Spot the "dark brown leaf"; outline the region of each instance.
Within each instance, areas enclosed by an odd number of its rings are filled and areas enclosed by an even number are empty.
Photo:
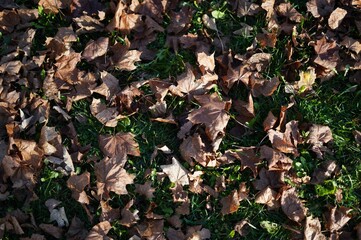
[[[346,223],[351,219],[351,213],[350,215],[351,209],[342,206],[340,207],[336,207],[336,206],[329,209],[329,212],[326,213],[326,218],[327,220],[326,227],[331,233],[334,232],[341,230]]]
[[[144,195],[147,199],[151,199],[155,196],[153,194],[155,191],[155,189],[151,187],[152,182],[151,181],[147,181],[146,183],[142,185],[143,184],[135,184],[135,188],[136,188],[135,192],[141,195]]]
[[[321,230],[321,226],[320,222],[318,218],[314,218],[311,216],[310,216],[306,218],[306,221],[304,231],[304,239],[307,240],[316,240],[314,239],[321,240],[326,240],[327,238],[322,234]]]
[[[103,221],[94,226],[93,226],[88,235],[86,238],[88,240],[97,240],[101,239],[108,240],[113,239],[106,236],[107,234],[110,230],[112,228],[110,223],[107,221]]]
[[[111,191],[116,193],[120,195],[127,194],[128,192],[125,185],[132,184],[135,176],[127,173],[125,169],[123,169],[121,164],[120,164],[113,158],[106,158],[95,164],[95,174],[97,178],[97,192],[99,196],[103,196],[106,200],[108,198]]]
[[[79,175],[73,175],[68,178],[67,183],[68,188],[72,191],[72,197],[76,200],[81,203],[89,204],[89,199],[85,191],[84,190],[85,187],[90,184],[90,173],[88,172],[84,172],[83,174]]]
[[[92,40],[88,42],[82,54],[82,58],[86,59],[88,62],[93,60],[98,57],[103,56],[107,51],[109,42],[109,38],[102,37],[96,40],[97,41]]]
[[[308,11],[312,13],[312,14],[315,18],[324,17],[331,13],[333,11],[335,3],[335,0],[310,0],[306,3],[307,9]]]
[[[331,129],[327,126],[317,125],[318,124],[314,124],[310,127],[309,132],[309,134],[307,139],[306,142],[312,145],[312,151],[314,151],[317,155],[317,157],[322,159],[323,157],[323,152],[327,150],[327,147],[323,145],[333,140]]]
[[[281,197],[281,206],[283,211],[287,216],[287,217],[296,222],[300,222],[306,217],[307,209],[306,209],[301,201],[298,196],[295,188],[289,188],[291,189],[283,190]]]
[[[121,218],[119,222],[121,225],[125,226],[130,227],[135,224],[136,224],[139,219],[138,212],[139,212],[138,210],[130,211],[130,209],[134,203],[134,201],[132,198],[121,211]]]

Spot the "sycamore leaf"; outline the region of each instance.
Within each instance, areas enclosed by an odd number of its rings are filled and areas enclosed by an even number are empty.
[[[152,182],[150,181],[148,181],[144,184],[135,184],[135,192],[141,195],[143,195],[148,199],[150,199],[154,198],[154,194],[153,193],[155,192],[155,188],[152,188],[151,186]]]
[[[120,132],[115,135],[99,135],[99,142],[100,148],[104,154],[108,157],[113,158],[120,164],[121,164],[123,167],[126,161],[126,155],[140,156],[139,146],[137,142],[135,141],[134,136],[132,133],[122,133]]]
[[[238,209],[240,205],[240,201],[245,200],[243,199],[247,198],[248,193],[245,183],[243,183],[245,182],[241,183],[238,190],[233,190],[231,194],[222,198],[220,201],[222,205],[222,209],[221,211],[222,215],[230,214],[236,212]]]
[[[323,145],[333,140],[331,129],[327,126],[317,125],[318,124],[313,124],[310,128],[308,137],[306,141],[306,143],[308,143],[312,145],[312,151],[314,151],[317,155],[317,157],[322,159],[323,155],[322,151],[323,152],[327,150],[327,147]]]
[[[277,192],[273,190],[269,187],[266,188],[257,193],[255,200],[256,203],[263,204],[267,205],[269,211],[270,210],[276,209],[280,207],[279,198],[280,197]]]
[[[312,13],[312,14],[315,18],[324,17],[331,13],[333,11],[335,3],[335,0],[310,0],[306,3],[307,9],[308,11]]]
[[[162,165],[160,166],[163,172],[166,173],[172,183],[178,183],[184,186],[185,185],[189,185],[189,179],[187,174],[188,172],[178,161],[178,160],[173,157],[172,160],[172,164],[166,165]]]
[[[127,188],[126,190],[126,185],[133,184],[133,179],[134,181],[135,176],[131,174],[128,174],[124,168],[122,168],[122,165],[117,162],[115,158],[104,158],[104,159],[95,164],[95,173],[97,180],[98,196],[102,196],[106,199],[109,198],[109,194],[111,191],[117,193],[115,194],[123,195],[128,193]]]
[[[217,163],[214,154],[206,151],[206,147],[201,138],[199,134],[198,135],[197,133],[192,136],[190,136],[183,140],[182,144],[180,146],[180,152],[182,156],[182,158],[188,162],[191,166],[194,166],[194,160],[198,163],[205,167],[212,167],[216,166]]]
[[[268,162],[268,169],[272,171],[287,171],[291,169],[293,161],[284,154],[267,146],[263,145],[260,150],[261,158],[266,159]]]
[[[66,234],[66,238],[70,240],[83,239],[85,239],[88,234],[88,232],[86,228],[84,227],[84,223],[78,218],[75,216],[74,216],[70,224],[70,226],[67,233]]]
[[[237,149],[234,155],[233,155],[236,159],[241,161],[241,170],[243,170],[246,168],[250,168],[253,173],[253,174],[255,178],[258,174],[258,170],[257,167],[261,160],[262,159],[257,156],[256,155],[256,148],[254,147],[244,147]]]
[[[227,125],[230,118],[228,111],[231,105],[231,101],[224,101],[220,100],[220,99],[216,93],[209,95],[203,95],[195,96],[195,98],[201,105],[201,107],[192,111],[188,116],[188,120],[194,124],[204,124],[206,129],[206,133],[209,139],[214,143],[218,138],[222,138],[224,135],[225,129]]]
[[[139,219],[138,212],[139,212],[138,210],[130,211],[130,209],[134,203],[134,201],[132,198],[121,211],[121,217],[122,217],[119,222],[121,225],[129,227],[135,224]]]
[[[104,103],[102,103],[100,99],[96,99],[94,97],[90,107],[90,110],[93,116],[98,119],[101,123],[108,127],[116,127],[119,119],[120,119],[124,118],[120,115],[115,107],[108,108]]]
[[[281,17],[282,16],[286,17],[290,20],[299,23],[303,18],[303,16],[291,5],[292,4],[288,2],[286,3],[281,3],[281,4],[277,6],[277,11]]]
[[[340,207],[335,207],[337,206],[330,208],[326,215],[327,223],[326,222],[326,227],[331,233],[337,231],[338,231],[343,228],[343,227],[351,218],[351,213],[350,215],[351,209],[342,206]]]
[[[94,40],[90,40],[87,44],[82,54],[82,57],[88,61],[88,62],[95,59],[96,58],[104,55],[107,51],[109,42],[109,38],[100,37],[100,38],[95,41]]]
[[[72,191],[72,197],[76,200],[81,203],[89,204],[89,199],[87,195],[84,190],[85,187],[90,184],[90,173],[88,172],[84,172],[83,174],[79,175],[73,175],[68,178],[67,183],[68,188]]]
[[[88,235],[86,238],[88,240],[96,240],[101,239],[108,240],[113,239],[106,236],[107,234],[110,230],[112,228],[110,222],[106,221],[103,221],[94,226],[93,226]]]
[[[345,16],[346,16],[347,12],[347,11],[341,8],[336,8],[331,14],[329,17],[328,21],[328,25],[329,25],[331,29],[335,29],[338,28]]]
[[[300,222],[306,217],[307,209],[306,209],[301,201],[298,196],[295,188],[289,188],[291,189],[283,190],[281,197],[281,206],[283,211],[287,216],[287,217],[296,222]]]
[[[320,240],[324,240],[328,239],[323,235],[321,231],[321,224],[318,218],[314,218],[311,216],[310,216],[306,218],[306,221],[304,231],[304,239],[307,240],[316,240],[314,239]]]

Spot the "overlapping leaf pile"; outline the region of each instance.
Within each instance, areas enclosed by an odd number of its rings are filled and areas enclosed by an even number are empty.
[[[36,0],[32,9],[10,0],[0,2],[0,28],[4,45],[0,62],[0,138],[0,201],[9,203],[9,198],[25,204],[23,208],[0,213],[0,237],[9,234],[19,235],[24,239],[47,239],[48,237],[74,239],[108,239],[115,236],[108,233],[114,225],[120,225],[128,229],[126,237],[133,239],[212,239],[212,231],[199,224],[189,224],[182,219],[192,213],[190,196],[201,195],[210,203],[207,210],[227,215],[237,212],[242,201],[251,201],[264,206],[270,211],[282,211],[287,217],[295,238],[314,239],[338,238],[347,235],[361,237],[359,226],[353,233],[342,230],[352,217],[351,209],[342,206],[342,189],[337,189],[335,205],[329,207],[322,222],[310,213],[298,193],[299,185],[318,185],[338,174],[340,168],[335,161],[327,160],[327,155],[332,155],[332,132],[328,126],[286,119],[287,111],[298,106],[293,97],[312,94],[315,80],[328,81],[338,72],[352,71],[348,80],[360,84],[360,40],[348,34],[356,30],[355,36],[361,34],[360,1],[309,0],[304,16],[289,2],[267,0],[263,1],[229,0],[226,5],[238,19],[266,18],[265,26],[245,52],[234,52],[230,47],[230,37],[221,32],[217,27],[218,12],[204,11],[199,22],[203,27],[195,31],[193,17],[202,1],[189,2],[152,0],[112,1],[90,0]],[[135,183],[136,173],[129,170],[128,158],[142,156],[133,132],[114,132],[114,134],[99,134],[98,141],[102,155],[101,159],[89,154],[90,146],[82,146],[74,121],[82,121],[71,115],[72,105],[80,100],[89,102],[91,115],[105,127],[113,130],[124,119],[146,113],[150,116],[149,120],[174,125],[181,143],[178,150],[156,146],[152,160],[160,150],[168,157],[165,164],[149,170],[155,172],[156,180],[147,175],[139,183]],[[51,223],[38,223],[28,207],[38,198],[34,190],[39,186],[39,177],[45,164],[60,173],[66,179],[73,198],[83,206],[91,226],[87,229],[77,215],[68,222],[66,210],[57,199],[47,199],[46,205]],[[166,36],[166,46],[176,53],[184,50],[194,53],[194,64],[183,62],[183,72],[161,80],[143,72],[137,81],[123,82],[116,75],[137,70],[137,66],[154,61],[158,55],[156,49],[149,47],[160,35]],[[227,134],[243,135],[253,127],[248,124],[257,116],[254,105],[255,99],[273,96],[276,90],[289,94],[289,103],[270,113],[262,120],[264,141],[255,146],[245,146],[229,149],[221,149],[222,141]],[[69,25],[57,29],[54,36],[45,36],[42,49],[35,49],[34,42],[38,41],[36,23],[40,19],[40,15],[53,14],[63,15]],[[219,177],[213,186],[202,177],[207,169],[218,169],[231,164],[240,165],[240,175],[250,170],[252,182],[232,182],[233,190],[226,185],[233,181],[226,176]],[[172,201],[177,204],[173,215],[168,217],[156,213],[154,181],[167,181],[171,182]],[[317,162],[323,163],[311,176],[299,177],[293,169],[293,159],[300,155],[299,148],[307,149]],[[289,39],[283,49],[286,61],[281,75],[267,76],[273,60],[270,51],[283,38]],[[114,208],[110,203],[115,195],[127,195],[131,185],[135,187],[129,202]],[[243,237],[255,227],[245,219],[239,219],[234,229]],[[171,112],[169,98],[184,102],[183,112]],[[247,36],[254,27],[240,22],[240,29],[234,33]],[[312,34],[302,26],[306,18],[313,19]],[[310,47],[311,58],[302,58],[297,52]],[[238,89],[246,92],[246,98],[231,95]],[[141,206],[140,195],[146,197],[147,207]],[[231,132],[227,132],[231,117],[235,124]],[[88,171],[79,167],[85,162],[89,163]],[[212,206],[212,201],[220,202],[220,207]],[[88,39],[82,46],[79,39]],[[360,138],[359,132],[355,132],[356,139]],[[179,151],[179,156],[171,154]]]

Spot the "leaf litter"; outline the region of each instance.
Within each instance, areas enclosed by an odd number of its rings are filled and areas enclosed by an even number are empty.
[[[212,5],[206,12],[201,6],[211,6],[201,1],[185,4],[180,1],[112,1],[108,4],[98,0],[22,1],[7,0],[0,4],[0,39],[1,43],[0,76],[0,202],[11,204],[12,199],[22,203],[23,208],[0,208],[0,238],[13,234],[25,239],[45,239],[49,236],[59,239],[116,239],[119,224],[130,239],[211,239],[215,232],[201,221],[193,222],[187,218],[194,213],[193,199],[200,196],[205,198],[205,211],[223,219],[241,212],[247,204],[265,205],[270,212],[283,212],[286,222],[283,226],[304,239],[337,239],[343,236],[360,236],[359,217],[350,206],[344,206],[341,187],[333,193],[338,205],[323,208],[323,219],[313,213],[302,189],[321,186],[339,176],[341,170],[334,158],[334,140],[339,138],[329,126],[304,121],[301,117],[288,120],[289,112],[297,111],[298,105],[294,98],[315,96],[318,85],[330,79],[339,72],[352,70],[356,77],[360,70],[360,20],[355,15],[361,7],[356,1],[336,3],[331,0],[308,0],[303,11],[286,1],[228,1],[221,7]],[[48,222],[37,222],[28,207],[39,198],[36,193],[43,180],[40,176],[46,168],[65,179],[73,201],[78,202],[88,217],[88,222],[68,210],[65,203],[52,198],[42,199],[49,212]],[[155,146],[152,156],[141,159],[148,154],[140,142],[147,141],[147,136],[119,127],[132,116],[136,118],[149,113],[149,120],[172,125],[180,143],[178,149]],[[160,36],[165,37],[165,44],[177,54],[182,51],[191,51],[194,61],[179,61],[180,72],[167,72],[169,77],[163,79],[148,73],[146,66],[162,59],[162,55],[153,50],[152,44],[156,44]],[[261,32],[253,33],[258,29],[249,22],[244,22],[231,32],[254,40],[242,53],[231,48],[223,20],[225,13],[223,7],[228,7],[227,13],[240,19],[261,17],[266,20]],[[232,231],[243,237],[251,236],[253,230],[264,229],[270,234],[280,229],[276,223],[265,221],[256,224],[249,218],[232,222]],[[91,117],[103,127],[93,135],[98,145],[82,146],[78,139],[82,133],[75,123],[90,121]],[[286,50],[287,62],[279,74],[268,74],[276,57],[271,54],[284,36],[288,38]],[[229,135],[230,125],[235,125],[232,135],[250,138],[255,131],[264,135],[260,144],[243,146],[235,145],[224,147]],[[269,116],[263,115],[259,99],[270,99],[284,89],[288,103],[279,109],[267,110]],[[246,182],[230,176],[218,176],[215,185],[207,177],[210,171],[220,171],[230,166],[239,166],[237,175],[250,175]],[[296,160],[303,158],[305,151],[312,157],[313,165],[317,166],[300,178]],[[88,103],[88,117],[73,116],[74,106],[81,100]],[[167,185],[168,199],[162,201],[172,203],[171,207],[157,206],[161,187]],[[51,16],[60,18],[65,24],[54,31],[53,25],[42,26],[44,18],[51,20]],[[145,160],[148,167],[142,177],[134,162]],[[306,59],[296,54],[304,45],[310,48],[310,57]],[[352,129],[355,143],[360,145],[360,129]],[[182,102],[186,106],[177,112],[172,101]],[[314,28],[306,29],[308,18],[314,20]],[[253,125],[254,120],[263,122],[257,130]],[[100,150],[100,156],[91,153],[97,146]],[[52,29],[55,34],[47,34],[44,28]],[[233,95],[236,90],[244,92],[238,96]],[[350,82],[361,83],[350,78]]]

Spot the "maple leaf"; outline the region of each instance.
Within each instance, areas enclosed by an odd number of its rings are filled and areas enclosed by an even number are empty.
[[[205,167],[213,167],[217,165],[217,162],[214,154],[206,151],[206,147],[201,138],[199,134],[198,135],[197,133],[192,136],[190,136],[183,140],[182,144],[180,146],[180,152],[182,156],[182,158],[188,162],[191,166],[194,166],[194,160],[200,164]]]
[[[191,25],[192,16],[193,14],[192,13],[193,9],[188,6],[185,6],[181,8],[179,12],[177,12],[171,11],[170,16],[171,21],[169,25],[167,27],[167,32],[170,33],[179,34],[179,33],[187,30]]]
[[[236,159],[241,161],[241,170],[243,170],[246,168],[250,168],[253,173],[254,177],[256,177],[258,173],[257,165],[261,162],[261,159],[257,156],[256,155],[256,148],[254,147],[244,147],[237,149],[233,155]]]
[[[312,184],[322,184],[326,179],[331,177],[332,174],[336,171],[338,167],[335,161],[330,160],[326,160],[328,161],[323,162],[320,167],[315,170],[312,175],[312,178],[310,182]]]
[[[306,221],[304,231],[304,239],[307,240],[312,240],[316,239],[320,240],[324,240],[328,239],[323,235],[321,231],[321,226],[320,222],[318,218],[314,218],[311,216],[310,216],[306,218]]]
[[[310,0],[306,3],[307,9],[308,11],[312,13],[312,14],[315,18],[324,17],[331,13],[333,11],[335,3],[335,0]]]
[[[105,158],[95,164],[95,174],[97,178],[97,182],[98,194],[99,196],[103,196],[105,199],[109,198],[109,194],[111,191],[117,193],[115,194],[123,195],[128,193],[127,188],[126,190],[126,185],[133,184],[133,179],[134,181],[135,176],[131,174],[128,174],[124,168],[122,168],[122,165],[117,162],[115,158]]]
[[[313,61],[317,64],[323,67],[328,69],[332,69],[336,68],[337,65],[339,60],[339,56],[338,49],[337,45],[335,41],[328,42],[325,36],[319,40],[317,40],[314,49],[317,55],[316,59]]]
[[[234,0],[230,1],[230,3],[232,6],[233,10],[236,10],[237,16],[240,17],[248,16],[252,16],[258,13],[261,9],[259,5],[249,0]]]
[[[147,181],[146,183],[142,185],[143,184],[135,184],[135,192],[141,195],[144,195],[147,199],[151,199],[154,198],[153,192],[154,194],[155,190],[155,189],[151,187],[152,182],[151,181]]]
[[[189,185],[189,179],[187,174],[188,172],[178,161],[178,160],[173,157],[172,160],[172,164],[166,165],[162,165],[160,166],[163,172],[166,173],[172,183],[178,183],[184,186],[185,185]]]
[[[120,132],[115,135],[99,135],[99,144],[101,149],[104,154],[105,155],[111,158],[114,158],[116,162],[120,164],[123,167],[126,162],[126,155],[140,156],[139,146],[138,144],[134,139],[134,135],[131,133],[122,133]]]
[[[140,211],[136,210],[132,212],[131,213],[130,209],[134,203],[134,201],[132,198],[121,211],[121,217],[122,217],[119,222],[121,225],[129,227],[135,224],[139,219],[138,212]]]
[[[284,133],[271,129],[268,131],[268,135],[273,147],[278,150],[284,153],[291,153],[295,155],[296,156],[298,155],[297,144],[299,140],[300,137],[298,127],[298,122],[293,120],[286,124],[286,129]]]
[[[268,169],[270,170],[287,171],[291,169],[293,161],[284,154],[267,146],[263,145],[260,149],[261,158],[266,159],[268,162]]]
[[[317,125],[318,124],[313,124],[310,128],[308,137],[306,141],[306,143],[308,143],[312,145],[312,151],[314,151],[317,155],[317,157],[322,159],[324,157],[323,156],[322,152],[327,150],[327,147],[323,145],[333,140],[331,129],[327,126]]]
[[[101,222],[92,227],[92,228],[86,238],[88,240],[95,240],[100,239],[109,240],[113,238],[111,238],[106,236],[112,227],[109,221],[105,221]]]
[[[82,54],[82,58],[86,59],[88,62],[93,60],[98,57],[103,56],[107,51],[109,43],[109,38],[101,37],[95,41],[94,40],[90,40],[87,44]]]
[[[140,58],[141,54],[141,52],[137,50],[129,50],[130,46],[130,42],[126,37],[125,41],[125,45],[118,43],[111,47],[111,51],[113,54],[111,58],[110,57],[111,63],[111,68],[115,68],[121,70],[131,71],[136,69],[135,63],[141,60]]]
[[[346,16],[347,12],[347,11],[341,8],[336,8],[331,14],[329,17],[328,21],[328,25],[329,25],[331,29],[335,29],[338,28],[345,16]]]
[[[100,200],[101,212],[101,214],[99,218],[99,221],[105,221],[114,222],[114,221],[119,219],[120,215],[120,209],[118,208],[113,208],[109,205],[108,201],[106,201]]]
[[[88,232],[84,226],[84,224],[80,219],[75,216],[74,216],[71,222],[67,234],[66,232],[66,237],[68,240],[85,239],[88,234]]]
[[[60,9],[67,7],[68,7],[71,1],[72,0],[40,0],[38,4],[38,5],[43,7],[45,12],[48,13],[52,12],[53,13],[58,13]]]
[[[283,190],[281,197],[281,206],[283,211],[287,216],[287,217],[296,222],[301,222],[306,216],[307,210],[297,195],[296,190],[295,188],[290,188],[286,190]]]
[[[72,191],[72,197],[76,200],[81,203],[89,204],[89,199],[87,195],[84,190],[85,187],[90,184],[90,173],[88,172],[84,172],[83,174],[79,175],[73,175],[68,178],[67,183],[68,188]]]
[[[192,111],[187,118],[191,123],[196,124],[205,124],[206,133],[208,137],[212,142],[212,143],[215,152],[219,147],[215,145],[216,141],[223,138],[226,127],[230,118],[228,112],[231,105],[231,101],[224,101],[220,100],[217,94],[215,93],[209,95],[204,95],[194,96],[195,99],[200,103],[201,107]]]
[[[93,100],[90,107],[90,110],[93,116],[97,119],[103,124],[108,127],[116,127],[119,119],[120,120],[124,117],[120,115],[115,107],[107,108],[105,104],[100,101],[102,100],[93,98]]]
[[[271,188],[279,188],[285,185],[284,180],[285,172],[283,171],[269,171],[264,168],[262,168],[259,172],[259,179],[256,179],[253,183],[254,187],[258,190],[262,190],[266,188],[268,186]]]
[[[279,199],[280,197],[278,193],[270,188],[271,187],[268,187],[258,192],[255,198],[255,202],[260,204],[264,204],[267,205],[268,209],[268,210],[272,210],[276,209],[280,207]]]
[[[224,215],[233,213],[237,211],[239,207],[241,201],[247,198],[248,194],[248,190],[247,190],[245,182],[243,182],[239,185],[239,189],[237,190],[233,190],[231,194],[222,198],[220,201],[222,205],[222,208],[221,213]]]
[[[281,17],[282,16],[286,17],[290,20],[299,23],[303,18],[303,17],[289,2],[287,3],[281,3],[281,4],[277,6],[277,11]]]
[[[326,222],[326,227],[331,233],[334,232],[338,231],[343,228],[343,227],[351,218],[351,213],[350,215],[351,209],[349,208],[347,208],[343,206],[339,207],[335,206],[335,207],[330,208],[328,212],[326,214],[327,224]]]

